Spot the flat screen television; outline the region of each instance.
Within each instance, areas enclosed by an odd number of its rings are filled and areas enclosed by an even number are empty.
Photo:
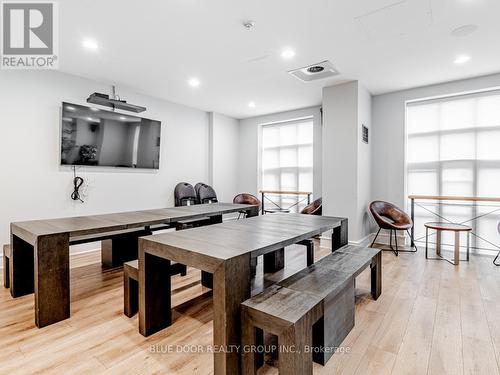
[[[61,150],[61,165],[77,165],[153,169],[159,169],[161,129],[161,122],[145,118],[70,103],[62,102]]]

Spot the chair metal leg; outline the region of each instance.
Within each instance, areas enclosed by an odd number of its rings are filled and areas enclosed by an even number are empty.
[[[500,263],[495,262],[497,261],[497,260],[500,256],[500,250],[494,259],[493,262],[493,264],[496,266],[500,266]]]
[[[416,250],[405,250],[399,249],[399,247],[397,239],[397,230],[390,230],[390,243],[389,245],[390,249],[382,249],[382,251],[391,251],[397,256],[399,256],[399,252],[408,252],[413,253],[417,252],[418,249],[414,243],[413,239],[409,231],[407,230],[406,230],[412,240],[413,246]],[[375,238],[370,247],[372,247],[380,231],[380,228],[375,237]],[[393,247],[392,242],[393,233],[394,233],[395,247],[396,248]]]
[[[396,248],[395,255],[396,253],[396,256],[400,255],[398,253],[398,246],[397,237],[397,233],[398,232],[394,231],[394,236]]]
[[[374,247],[372,246],[374,245],[377,238],[381,230],[381,229],[380,227],[376,235],[373,240],[371,245],[370,246],[370,247]]]

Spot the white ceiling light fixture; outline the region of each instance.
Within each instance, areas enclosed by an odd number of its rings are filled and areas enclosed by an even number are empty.
[[[124,116],[120,116],[119,119],[123,121],[127,120],[128,119]]]
[[[470,62],[471,57],[467,55],[459,55],[454,61],[455,64],[459,65],[467,63],[469,60]]]
[[[286,47],[288,48],[283,49],[281,53],[282,58],[283,58],[287,60],[293,58],[295,56],[295,52],[292,48]]]
[[[289,71],[287,72],[291,75],[304,82],[308,82],[318,80],[329,78],[339,75],[338,71],[333,65],[330,61],[326,60],[321,62],[311,65]]]
[[[464,37],[470,35],[476,31],[477,31],[478,27],[479,26],[472,24],[468,24],[470,25],[464,25],[456,28],[452,30],[451,35],[455,37]]]
[[[248,107],[251,108],[256,108],[256,106],[255,102],[252,101],[248,103]]]
[[[82,44],[85,49],[92,51],[97,51],[99,48],[99,46],[96,41],[92,39],[87,38],[83,40]]]
[[[190,86],[195,88],[200,86],[201,83],[200,82],[198,78],[193,77],[188,80],[188,83]]]

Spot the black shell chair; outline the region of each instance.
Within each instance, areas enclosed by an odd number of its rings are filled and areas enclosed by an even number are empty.
[[[198,200],[196,196],[195,190],[191,184],[184,182],[182,182],[177,184],[174,190],[175,205],[176,207],[183,206],[189,206],[198,204]],[[179,230],[195,227],[207,225],[211,223],[209,217],[201,219],[196,219],[179,221],[176,225],[176,229]]]
[[[191,184],[184,182],[182,182],[177,184],[174,190],[175,206],[186,206],[193,205],[197,203],[197,199],[196,195],[195,190]]]
[[[218,202],[217,196],[216,193],[212,187],[206,184],[202,183],[199,183],[195,185],[195,190],[199,204],[215,203]]]

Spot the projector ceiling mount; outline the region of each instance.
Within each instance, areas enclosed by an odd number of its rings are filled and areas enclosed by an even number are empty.
[[[138,113],[144,112],[147,108],[140,106],[136,105],[127,103],[125,100],[121,100],[119,96],[116,95],[116,91],[115,86],[112,86],[112,99],[109,95],[96,92],[92,94],[87,98],[87,102],[90,103],[108,107],[110,107],[114,110],[116,109],[128,111]]]

